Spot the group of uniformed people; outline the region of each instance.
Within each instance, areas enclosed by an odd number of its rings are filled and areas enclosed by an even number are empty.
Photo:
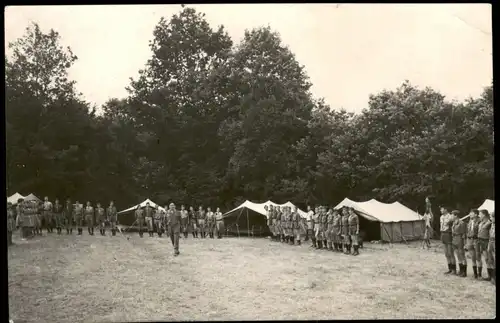
[[[459,218],[459,211],[454,210],[450,213],[447,207],[440,207],[440,223],[441,239],[444,245],[444,251],[449,270],[444,274],[454,274],[460,277],[467,277],[467,262],[466,251],[470,254],[474,278],[486,280],[496,285],[495,234],[495,212],[490,213],[486,210],[482,210],[472,209],[469,214],[470,219],[468,224]],[[486,277],[483,277],[483,268],[486,267]]]
[[[66,234],[72,234],[74,226],[78,230],[78,235],[82,235],[84,223],[86,226],[90,235],[94,235],[95,222],[98,224],[101,235],[105,235],[106,228],[109,224],[113,236],[116,235],[118,221],[117,216],[117,210],[112,200],[105,210],[98,201],[94,207],[89,200],[84,206],[77,201],[74,205],[69,198],[63,206],[57,198],[54,203],[49,201],[48,197],[45,197],[43,202],[32,200],[19,199],[15,207],[9,202],[7,206],[8,230],[8,244],[12,244],[12,234],[17,228],[21,228],[21,235],[23,239],[38,235],[42,235],[42,229],[46,229],[48,233],[53,233],[55,228],[58,235],[62,234],[62,229],[66,228]]]
[[[301,240],[304,236],[306,241],[311,237],[313,248],[345,253],[346,254],[359,255],[360,240],[359,233],[359,218],[352,208],[345,207],[339,210],[332,209],[321,206],[316,207],[314,211],[309,205],[306,217],[302,217],[299,213],[297,207],[292,208],[288,206],[275,206],[271,205],[264,207],[268,213],[268,225],[272,234],[272,240],[293,245],[301,245]]]
[[[180,230],[186,239],[191,231],[193,238],[206,238],[207,236],[213,239],[216,237],[221,240],[224,229],[223,215],[218,207],[214,213],[209,206],[206,211],[200,206],[197,212],[192,206],[187,209],[181,204],[180,215]],[[144,208],[138,206],[135,212],[136,221],[139,227],[139,235],[143,238],[143,231],[145,227],[148,232],[150,237],[153,237],[155,232],[161,237],[163,233],[169,233],[169,228],[171,224],[170,214],[171,216],[170,208],[165,207],[164,209],[157,207],[152,207],[148,202]]]

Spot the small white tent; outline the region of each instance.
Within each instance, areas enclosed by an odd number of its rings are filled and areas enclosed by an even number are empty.
[[[34,200],[40,202],[41,200],[32,193],[30,194],[23,199],[27,201],[32,201]]]
[[[350,207],[354,209],[356,213],[368,221],[360,221],[361,230],[365,232],[370,241],[379,239],[383,241],[396,242],[419,239],[423,236],[424,228],[424,222],[421,216],[412,210],[398,202],[388,204],[380,202],[374,199],[363,202],[356,202],[346,198],[336,206],[335,209],[340,209],[344,207]]]
[[[479,210],[485,209],[490,213],[494,212],[495,210],[495,201],[493,200],[487,199],[482,203],[483,204],[476,209]],[[460,219],[463,220],[468,219],[469,217],[469,215],[467,215]]]
[[[24,199],[25,197],[19,193],[17,192],[11,196],[7,198],[7,202],[9,202],[13,205],[16,205],[18,203],[18,199],[22,198]]]
[[[164,208],[153,202],[149,199],[146,199],[146,200],[141,203],[140,203],[129,208],[121,211],[116,214],[119,214],[126,213],[134,210],[138,207],[136,206],[140,206],[140,208],[146,207],[146,205],[148,202],[150,206],[154,208],[157,208],[165,212],[166,211]]]

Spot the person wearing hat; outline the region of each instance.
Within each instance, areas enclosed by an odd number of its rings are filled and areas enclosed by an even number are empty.
[[[99,225],[100,230],[100,234],[103,236],[105,235],[106,221],[106,216],[104,208],[103,209],[100,202],[98,202],[96,208],[95,212],[96,214],[96,219]]]
[[[15,221],[15,210],[11,202],[7,202],[7,240],[8,246],[13,245],[12,236],[16,226]]]
[[[181,216],[180,212],[176,210],[174,202],[169,205],[170,221],[170,236],[172,244],[174,248],[174,256],[178,256],[180,254],[179,249],[179,240],[181,228]]]
[[[496,265],[495,244],[495,213],[494,211],[490,214],[491,224],[489,235],[488,254],[489,258],[489,262],[491,266],[491,271],[490,273],[491,277],[491,281],[495,286],[496,284]]]
[[[484,258],[488,276],[484,280],[491,281],[491,275],[493,265],[490,262],[487,251],[490,237],[491,221],[490,222],[488,211],[483,209],[479,211],[480,215],[480,221],[478,227],[478,245],[479,249],[478,254],[478,279],[482,278],[482,267],[483,263],[482,260]]]
[[[143,235],[144,217],[144,210],[138,205],[135,212],[135,217],[139,227],[139,235],[142,239]]]
[[[478,278],[477,262],[478,250],[478,235],[479,217],[479,213],[477,209],[472,209],[469,214],[470,220],[467,226],[467,250],[470,256],[473,270],[474,278]]]
[[[459,218],[459,210],[454,210],[451,214],[453,219],[452,228],[452,241],[453,251],[456,256],[458,262],[459,268],[458,276],[463,277],[467,277],[467,265],[464,246],[465,242],[466,234],[466,226],[464,222]]]
[[[63,216],[65,220],[65,224],[67,235],[72,234],[74,216],[73,213],[73,205],[71,202],[69,198],[68,198],[64,207],[63,212]]]
[[[114,201],[110,201],[110,203],[107,209],[107,219],[110,224],[112,236],[114,236],[116,235],[118,219],[117,218],[117,210],[114,204]]]
[[[447,207],[441,206],[440,211],[441,212],[440,221],[441,241],[443,242],[445,255],[448,265],[448,271],[444,274],[457,274],[456,265],[456,260],[454,254],[452,243],[452,226],[454,219],[452,215],[448,211]]]

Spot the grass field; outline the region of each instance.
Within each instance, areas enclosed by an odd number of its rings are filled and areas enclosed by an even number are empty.
[[[15,245],[9,248],[8,253],[10,318],[17,322],[93,322],[163,320],[241,320],[323,319],[484,318],[494,318],[496,314],[495,287],[488,282],[474,280],[470,277],[464,278],[443,275],[446,265],[438,242],[435,250],[421,250],[419,242],[408,245],[382,245],[366,243],[359,256],[355,257],[321,250],[310,250],[309,244],[296,247],[273,242],[267,239],[233,238],[218,240],[181,239],[181,255],[174,258],[170,242],[166,237],[140,238],[135,234],[128,240],[120,236],[111,237],[82,235],[38,237],[27,241],[20,241],[15,233]]]

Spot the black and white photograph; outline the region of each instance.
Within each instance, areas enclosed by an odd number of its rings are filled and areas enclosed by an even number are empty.
[[[222,4],[4,6],[5,64],[5,142],[7,226],[8,321],[14,323],[69,322],[122,322],[399,319],[495,319],[496,299],[492,5],[483,3],[412,4],[340,3]]]

